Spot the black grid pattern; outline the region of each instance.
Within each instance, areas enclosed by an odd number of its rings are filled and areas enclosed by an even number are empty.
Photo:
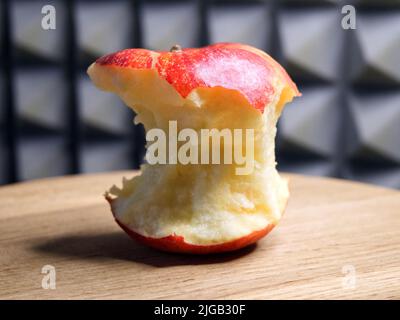
[[[0,184],[43,177],[75,173],[137,168],[144,157],[144,137],[142,128],[131,124],[132,114],[115,96],[95,90],[85,72],[87,66],[101,55],[127,47],[142,47],[165,50],[177,42],[185,47],[195,47],[222,41],[242,42],[264,49],[284,65],[303,93],[303,97],[297,100],[284,111],[280,124],[277,146],[279,169],[297,172],[360,180],[400,188],[400,1],[279,1],[275,0],[253,1],[150,1],[128,0],[104,1],[76,0],[9,0],[0,2],[0,56]],[[341,9],[344,4],[354,4],[357,9],[357,30],[343,30],[341,26]],[[54,5],[57,13],[57,30],[42,30],[41,25],[41,8],[47,4]]]

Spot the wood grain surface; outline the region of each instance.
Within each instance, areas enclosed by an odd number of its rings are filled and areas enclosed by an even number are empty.
[[[400,192],[383,188],[338,180],[289,175],[291,182],[291,196],[284,218],[272,233],[257,244],[238,252],[211,256],[190,256],[162,253],[136,244],[117,226],[102,195],[105,189],[115,183],[119,184],[123,175],[132,176],[134,172],[117,172],[105,174],[57,178],[18,184],[0,188],[0,299],[97,299],[102,298],[153,299],[275,299],[400,298]],[[42,289],[43,265],[55,266],[56,273],[56,289]]]

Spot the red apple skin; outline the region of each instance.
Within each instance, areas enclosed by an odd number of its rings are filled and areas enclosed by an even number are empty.
[[[247,45],[236,43],[217,43],[212,46],[218,47],[233,48],[240,48],[254,53],[266,60],[281,77],[282,79],[292,91],[294,96],[302,96],[298,89],[296,85],[292,80],[283,67],[279,63],[266,53],[263,51],[254,47]]]
[[[112,66],[137,69],[156,69],[160,76],[173,86],[182,97],[186,97],[193,89],[204,87],[208,88],[215,87],[222,87],[237,90],[245,96],[252,106],[262,112],[267,104],[271,102],[275,95],[275,80],[279,79],[293,92],[293,96],[301,95],[286,72],[277,62],[265,53],[250,46],[233,43],[220,43],[201,48],[190,48],[169,52],[159,52],[143,49],[127,49],[101,57],[95,63],[106,68]]]
[[[198,245],[185,242],[183,237],[175,234],[160,238],[146,237],[132,230],[116,218],[113,207],[113,199],[107,196],[106,199],[109,202],[113,216],[118,225],[133,239],[140,243],[159,250],[169,252],[191,254],[210,254],[234,251],[243,248],[252,244],[268,234],[275,226],[275,224],[268,224],[265,228],[253,232],[240,238],[223,243],[208,245]]]

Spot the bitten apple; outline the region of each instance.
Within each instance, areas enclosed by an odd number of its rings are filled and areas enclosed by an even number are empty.
[[[142,49],[127,49],[100,58],[88,68],[88,74],[98,88],[115,93],[136,112],[135,122],[143,124],[146,131],[157,127],[168,133],[169,121],[176,121],[178,129],[191,128],[197,131],[204,129],[254,129],[254,171],[247,175],[236,175],[237,164],[220,164],[196,165],[168,164],[142,165],[140,175],[130,179],[124,179],[121,188],[113,186],[106,194],[116,221],[134,239],[161,250],[201,254],[235,250],[255,242],[269,232],[279,221],[284,210],[289,194],[287,181],[281,178],[277,172],[274,151],[274,143],[277,121],[285,104],[300,94],[296,86],[281,66],[263,51],[246,45],[231,43],[220,43],[201,48],[182,49],[175,47],[170,52],[158,52]]]

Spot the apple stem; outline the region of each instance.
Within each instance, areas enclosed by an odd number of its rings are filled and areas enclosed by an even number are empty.
[[[175,45],[171,47],[170,52],[173,52],[182,51],[182,47],[180,45],[176,44]]]

